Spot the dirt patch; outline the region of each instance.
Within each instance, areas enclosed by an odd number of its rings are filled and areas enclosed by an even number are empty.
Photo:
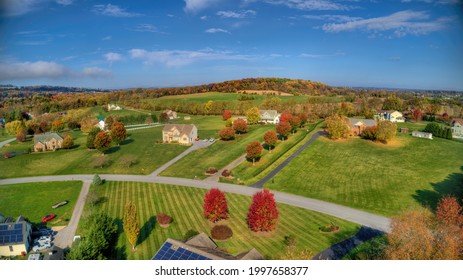
[[[269,90],[243,90],[239,92],[242,92],[248,94],[266,95],[284,96],[293,96],[293,94],[286,93],[284,92]]]
[[[408,142],[408,139],[401,138],[397,138],[397,137],[392,140],[385,143],[378,141],[368,141],[375,146],[383,148],[397,148],[405,146]]]

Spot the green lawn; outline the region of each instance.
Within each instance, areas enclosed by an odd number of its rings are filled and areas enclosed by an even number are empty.
[[[30,183],[9,185],[0,185],[0,213],[5,216],[11,217],[15,219],[21,214],[32,223],[39,225],[42,224],[41,220],[45,215],[53,213],[58,216],[49,222],[47,226],[58,226],[67,225],[72,215],[73,209],[81,190],[82,182],[74,181],[68,181],[65,182]],[[51,206],[64,200],[68,200],[69,204],[53,210]]]
[[[198,129],[198,136],[200,139],[211,138],[218,138],[218,132],[225,126],[225,122],[223,120],[221,116],[192,116],[179,113],[179,118],[172,123],[185,124],[194,124]],[[184,117],[189,116],[191,120],[185,120]]]
[[[213,167],[219,170],[227,165],[239,157],[246,153],[246,146],[253,141],[263,141],[263,136],[265,132],[274,128],[274,126],[267,125],[265,126],[260,125],[250,126],[248,133],[236,136],[235,140],[229,141],[223,141],[219,140],[210,146],[192,152],[168,168],[159,175],[163,176],[167,176],[189,178],[193,178],[196,176],[199,178],[206,178],[205,172],[208,168]]]
[[[121,222],[124,206],[127,201],[133,201],[136,205],[141,228],[141,234],[135,253],[131,251],[130,246],[123,231],[119,236],[116,251],[117,259],[151,259],[166,239],[171,238],[181,240],[186,232],[191,229],[210,234],[211,226],[207,220],[202,217],[202,204],[206,190],[179,186],[133,182],[107,182],[102,186],[97,188],[97,192],[104,198],[95,210],[102,209]],[[280,215],[278,229],[270,236],[259,236],[249,232],[246,221],[246,215],[251,201],[250,197],[226,193],[230,216],[226,223],[233,229],[233,237],[225,242],[216,242],[219,246],[231,254],[238,254],[254,247],[262,253],[268,259],[279,259],[285,250],[284,237],[288,235],[296,236],[298,249],[308,249],[314,254],[353,235],[360,229],[358,225],[319,213],[282,204],[278,205]],[[155,215],[161,212],[172,215],[173,221],[169,228],[165,229],[156,224]],[[342,230],[334,234],[323,234],[318,231],[318,227],[332,223],[339,224]],[[87,204],[85,212],[92,211]]]
[[[71,174],[90,174],[97,173],[102,174],[106,173],[111,174],[149,174],[188,148],[186,146],[171,144],[156,144],[155,141],[162,139],[162,127],[158,127],[131,131],[129,131],[129,139],[125,143],[120,146],[114,146],[107,154],[109,162],[109,166],[101,168],[93,166],[94,159],[102,154],[96,150],[88,150],[85,145],[86,141],[86,136],[80,132],[74,132],[75,144],[79,147],[69,150],[59,150],[55,152],[50,152],[27,154],[19,155],[10,159],[0,158],[0,179],[4,178],[46,175]],[[25,143],[14,143],[8,147],[0,148],[0,155],[7,151],[22,151],[26,150],[32,146],[32,142]],[[120,158],[125,155],[132,155],[136,161],[134,165],[127,169],[122,163]]]
[[[310,139],[313,133],[307,133],[315,128],[317,124],[307,124],[305,128],[300,130],[296,133],[291,135],[284,141],[278,141],[274,149],[269,152],[268,149],[264,149],[260,160],[253,166],[251,161],[244,161],[232,170],[234,180],[224,179],[224,181],[229,182],[238,183],[238,178],[243,183],[247,185],[253,184],[262,178],[277,166],[274,163],[278,162],[278,164],[283,161],[291,155],[293,151]],[[288,153],[289,149],[292,151]]]
[[[15,138],[15,135],[10,135],[7,133],[5,128],[0,127],[0,142],[6,140],[10,139]]]
[[[268,182],[265,187],[272,189],[336,203],[387,216],[395,215],[404,210],[426,205],[434,208],[438,199],[442,194],[455,193],[459,195],[463,194],[463,177],[462,173],[463,159],[463,143],[437,138],[433,140],[421,139],[399,133],[396,143],[387,146],[360,139],[352,139],[333,142],[325,138],[320,138],[311,145],[274,177],[274,183]]]

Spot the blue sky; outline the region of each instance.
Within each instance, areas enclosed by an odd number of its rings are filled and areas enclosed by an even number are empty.
[[[19,85],[54,85],[114,88],[174,86],[192,85],[251,77],[280,77],[305,79],[323,82],[335,86],[352,86],[463,90],[463,5],[461,0],[405,0],[399,1],[349,0],[174,0],[164,1],[70,0],[0,0],[0,83]]]

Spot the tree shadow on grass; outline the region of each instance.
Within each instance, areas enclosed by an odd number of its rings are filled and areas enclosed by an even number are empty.
[[[110,148],[106,150],[104,154],[111,154],[116,152],[121,149],[120,148],[119,146],[113,146],[111,147]]]
[[[117,245],[119,242],[120,237],[121,239],[121,233],[123,233],[123,230],[122,219],[117,218],[115,219],[115,223],[117,226],[117,236],[115,239],[114,244],[114,248],[112,256],[113,256],[113,259],[122,260],[126,260],[127,258],[126,250],[126,246],[125,244],[118,247]]]
[[[439,199],[444,196],[449,195],[455,196],[459,199],[463,198],[463,173],[453,173],[448,175],[448,177],[444,181],[436,183],[431,184],[434,190],[418,190],[412,196],[415,200],[424,206],[429,208],[434,211],[436,210]]]
[[[136,140],[129,138],[131,139],[126,139],[122,141],[121,141],[120,145],[126,145],[131,143],[135,141]]]
[[[137,241],[137,245],[140,244],[141,244],[146,240],[147,240],[151,233],[155,227],[156,223],[157,223],[156,216],[151,216],[140,229],[140,233],[139,237]]]

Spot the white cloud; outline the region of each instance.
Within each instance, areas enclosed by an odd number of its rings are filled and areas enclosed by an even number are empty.
[[[139,32],[149,32],[154,33],[159,32],[156,26],[149,24],[139,24],[132,30]]]
[[[65,6],[73,4],[73,1],[75,0],[56,0],[56,4],[57,3],[61,5]]]
[[[84,68],[81,74],[82,76],[87,77],[97,78],[102,77],[109,77],[112,75],[111,72],[97,67],[87,67],[89,68]]]
[[[401,2],[405,3],[416,2],[422,2],[430,4],[432,3],[445,5],[448,4],[461,4],[462,2],[462,0],[402,0]]]
[[[354,7],[345,5],[333,0],[244,0],[243,3],[247,4],[259,1],[269,4],[276,5],[284,5],[288,7],[293,9],[306,10],[350,10],[356,8]]]
[[[343,56],[346,54],[343,52],[337,52],[333,54],[311,54],[303,53],[299,56],[303,58],[308,58],[319,59],[338,56]]]
[[[337,22],[339,23],[344,22],[348,22],[357,20],[361,20],[363,18],[357,17],[352,17],[344,15],[331,15],[328,14],[324,15],[306,15],[302,16],[303,18],[308,19],[319,20],[333,22]]]
[[[116,5],[108,4],[106,5],[94,5],[92,11],[97,14],[114,17],[133,17],[140,16],[143,14],[127,12],[126,10],[121,8]]]
[[[229,31],[219,28],[211,28],[209,29],[208,29],[204,32],[209,33],[230,33]]]
[[[149,51],[142,49],[133,49],[129,51],[130,56],[134,59],[138,59],[142,60],[145,64],[149,65],[156,64],[160,64],[164,65],[168,67],[175,67],[184,66],[199,61],[228,60],[248,60],[251,58],[248,56],[236,54],[230,52],[222,51],[218,51],[210,49],[200,50],[195,51],[183,50],[173,50],[153,51]]]
[[[370,32],[375,32],[392,31],[396,37],[402,37],[409,34],[418,35],[422,35],[441,30],[447,27],[452,18],[444,17],[430,21],[426,21],[431,17],[426,13],[417,11],[405,10],[407,11],[402,11],[386,16],[367,19],[363,19],[351,21],[344,23],[330,23],[322,25],[322,29],[327,32],[337,32],[359,30]]]
[[[253,10],[247,10],[243,11],[236,11],[238,12],[232,11],[220,11],[216,13],[219,16],[223,18],[233,18],[240,19],[245,18],[256,15],[256,12]]]
[[[120,54],[118,53],[111,52],[104,54],[105,59],[109,62],[111,63],[114,62],[123,60],[123,56]]]
[[[112,39],[112,36],[106,36],[101,39],[103,41],[107,41]]]
[[[216,5],[223,1],[224,0],[184,0],[185,4],[184,10],[187,12],[196,13],[209,7],[213,5]]]
[[[200,19],[203,20],[207,20],[208,17],[206,16],[201,16]]]

